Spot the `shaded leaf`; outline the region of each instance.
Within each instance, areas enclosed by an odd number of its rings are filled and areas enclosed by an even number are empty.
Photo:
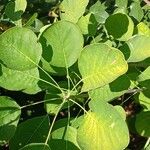
[[[113,100],[113,99],[118,97],[122,95],[129,89],[130,85],[130,80],[124,75],[111,82],[111,83],[99,88],[89,91],[89,94],[90,98],[96,100],[98,97],[99,99],[100,100],[109,101]]]
[[[52,132],[52,135],[49,143],[51,150],[63,150],[61,149],[66,150],[82,150],[79,147],[78,143],[77,142],[77,130],[74,128],[70,126],[65,126],[67,127],[62,127]]]
[[[21,112],[20,107],[15,101],[8,97],[2,96],[0,96],[0,145],[2,144],[6,144],[13,136],[16,130],[17,126],[20,116]]]
[[[121,13],[117,13],[112,15],[111,15],[106,19],[105,26],[109,34],[113,36],[114,38],[119,40],[122,41],[127,41],[130,37],[131,39],[131,37],[133,33],[134,26],[133,22],[130,17],[125,14]],[[119,31],[118,29],[119,26]]]
[[[148,137],[150,136],[150,127],[148,123],[149,121],[150,123],[150,111],[145,111],[147,112],[140,112],[136,117],[135,126],[137,131],[141,136]]]
[[[49,146],[43,143],[34,143],[27,145],[24,147],[18,150],[50,150]]]
[[[136,35],[134,36],[129,40],[120,48],[123,53],[124,53],[125,57],[128,62],[138,62],[150,57],[150,37],[148,36],[140,35]]]
[[[21,123],[22,124],[19,124],[15,134],[13,138],[11,140],[9,144],[10,144],[10,150],[17,150],[24,147],[26,145],[32,143],[44,143],[47,137],[47,136],[49,129],[49,120],[48,116],[40,116],[42,117],[37,117],[33,118]]]
[[[17,20],[21,19],[21,16],[25,10],[27,5],[27,1],[25,0],[15,0],[14,2],[12,1],[7,4],[5,10],[6,15],[13,21],[17,21]]]

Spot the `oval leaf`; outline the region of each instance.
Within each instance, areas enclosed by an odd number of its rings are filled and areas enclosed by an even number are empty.
[[[125,14],[121,13],[117,13],[115,14],[114,14],[110,16],[106,19],[105,26],[109,34],[113,36],[114,38],[122,41],[126,41],[132,36],[133,32],[134,26],[133,22],[130,17]],[[119,26],[119,30],[118,28]]]
[[[23,70],[28,70],[33,68],[37,66],[40,60],[42,51],[41,46],[38,42],[37,44],[37,38],[35,34],[30,30],[26,28],[14,27],[1,34],[0,37],[0,59],[3,63],[4,64],[11,69],[22,71]]]
[[[44,52],[43,53],[43,58],[51,65],[55,67],[63,67],[67,68],[74,64],[78,58],[82,49],[83,45],[83,37],[80,30],[77,25],[74,24],[70,22],[64,21],[59,21],[46,29],[43,33],[40,38],[40,41],[42,44]]]
[[[111,82],[126,72],[128,68],[127,64],[124,58],[122,53],[117,49],[112,48],[107,45],[103,44],[94,44],[92,45],[86,46],[82,52],[80,57],[78,61],[79,70],[82,76],[83,83],[82,91],[89,91],[89,90],[104,86]]]

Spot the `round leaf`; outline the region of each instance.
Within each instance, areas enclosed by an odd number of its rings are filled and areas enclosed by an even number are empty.
[[[82,150],[112,150],[110,149],[117,150],[121,150],[126,148],[129,142],[129,132],[126,124],[123,117],[122,117],[119,112],[110,105],[105,102],[99,101],[91,101],[90,103],[90,107],[92,111],[85,115],[84,119],[81,126],[80,125],[78,129],[77,140]]]
[[[63,67],[67,68],[74,64],[78,58],[82,49],[83,45],[83,37],[80,30],[77,25],[67,21],[59,21],[46,29],[43,33],[40,38],[40,42],[42,43],[43,49],[43,58],[51,65],[55,67]]]
[[[4,144],[10,140],[14,134],[18,123],[21,112],[20,107],[15,101],[10,98],[2,96],[0,96],[0,145],[3,144]]]
[[[123,74],[127,71],[128,67],[123,55],[118,49],[112,48],[107,45],[103,44],[94,44],[92,45],[86,46],[82,52],[80,57],[78,61],[79,70],[82,76],[82,80],[84,84],[83,83],[82,91],[86,91],[100,87],[104,86],[113,81],[117,78]]]
[[[105,26],[109,34],[113,36],[114,38],[119,40],[121,41],[125,41],[129,39],[132,35],[133,33],[134,26],[133,22],[130,17],[125,14],[121,13],[117,13],[115,14],[114,14],[110,16],[106,19]],[[119,26],[119,30],[118,28]]]
[[[38,42],[37,44],[37,38],[35,34],[30,30],[26,28],[14,27],[1,34],[0,37],[0,59],[3,63],[4,64],[11,69],[22,71],[23,70],[28,70],[33,68],[37,66],[40,60],[42,51],[41,46]]]

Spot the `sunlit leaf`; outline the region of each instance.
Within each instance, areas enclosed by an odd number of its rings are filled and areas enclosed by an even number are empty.
[[[128,129],[126,124],[123,118],[118,111],[111,106],[111,105],[101,101],[91,101],[90,104],[91,112],[85,115],[84,119],[81,126],[79,126],[77,138],[78,143],[82,150],[108,150],[112,149],[115,150],[120,150],[126,148],[129,142],[129,138]]]
[[[46,29],[43,33],[40,38],[40,42],[42,43],[43,51],[43,58],[53,67],[63,67],[67,68],[74,64],[78,58],[81,52],[83,45],[83,37],[80,30],[78,26],[70,22],[66,21],[59,21]]]
[[[60,5],[61,14],[60,16],[62,20],[65,20],[70,21],[76,23],[77,23],[78,19],[84,14],[86,7],[88,4],[89,0],[63,0],[61,4]]]
[[[3,66],[4,65],[0,65],[1,71],[2,73],[0,75],[0,86],[6,89],[11,90],[18,91],[22,91],[29,94],[34,94],[40,91],[40,88],[38,86],[39,77],[39,73],[38,68],[36,68],[29,70],[25,71],[21,71],[13,70]]]
[[[128,68],[127,64],[122,54],[118,49],[112,48],[107,45],[103,44],[91,44],[93,45],[86,46],[82,52],[80,57],[78,61],[79,70],[82,76],[83,83],[82,91],[89,91],[89,90],[104,86],[113,81],[120,76],[126,72]]]
[[[3,64],[5,64],[8,68],[21,71],[24,70],[28,70],[36,67],[38,64],[40,60],[42,51],[41,45],[37,42],[37,38],[35,34],[30,30],[26,28],[14,27],[6,31],[2,34],[0,36],[0,60],[1,60]]]

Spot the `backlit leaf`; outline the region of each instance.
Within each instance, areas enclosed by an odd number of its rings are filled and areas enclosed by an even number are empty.
[[[80,57],[78,61],[79,70],[82,76],[83,83],[82,91],[88,91],[96,88],[101,87],[108,84],[113,81],[120,76],[126,72],[128,68],[127,64],[124,58],[122,53],[117,49],[107,46],[109,45],[101,44],[95,44],[87,46],[86,46],[82,52]]]

